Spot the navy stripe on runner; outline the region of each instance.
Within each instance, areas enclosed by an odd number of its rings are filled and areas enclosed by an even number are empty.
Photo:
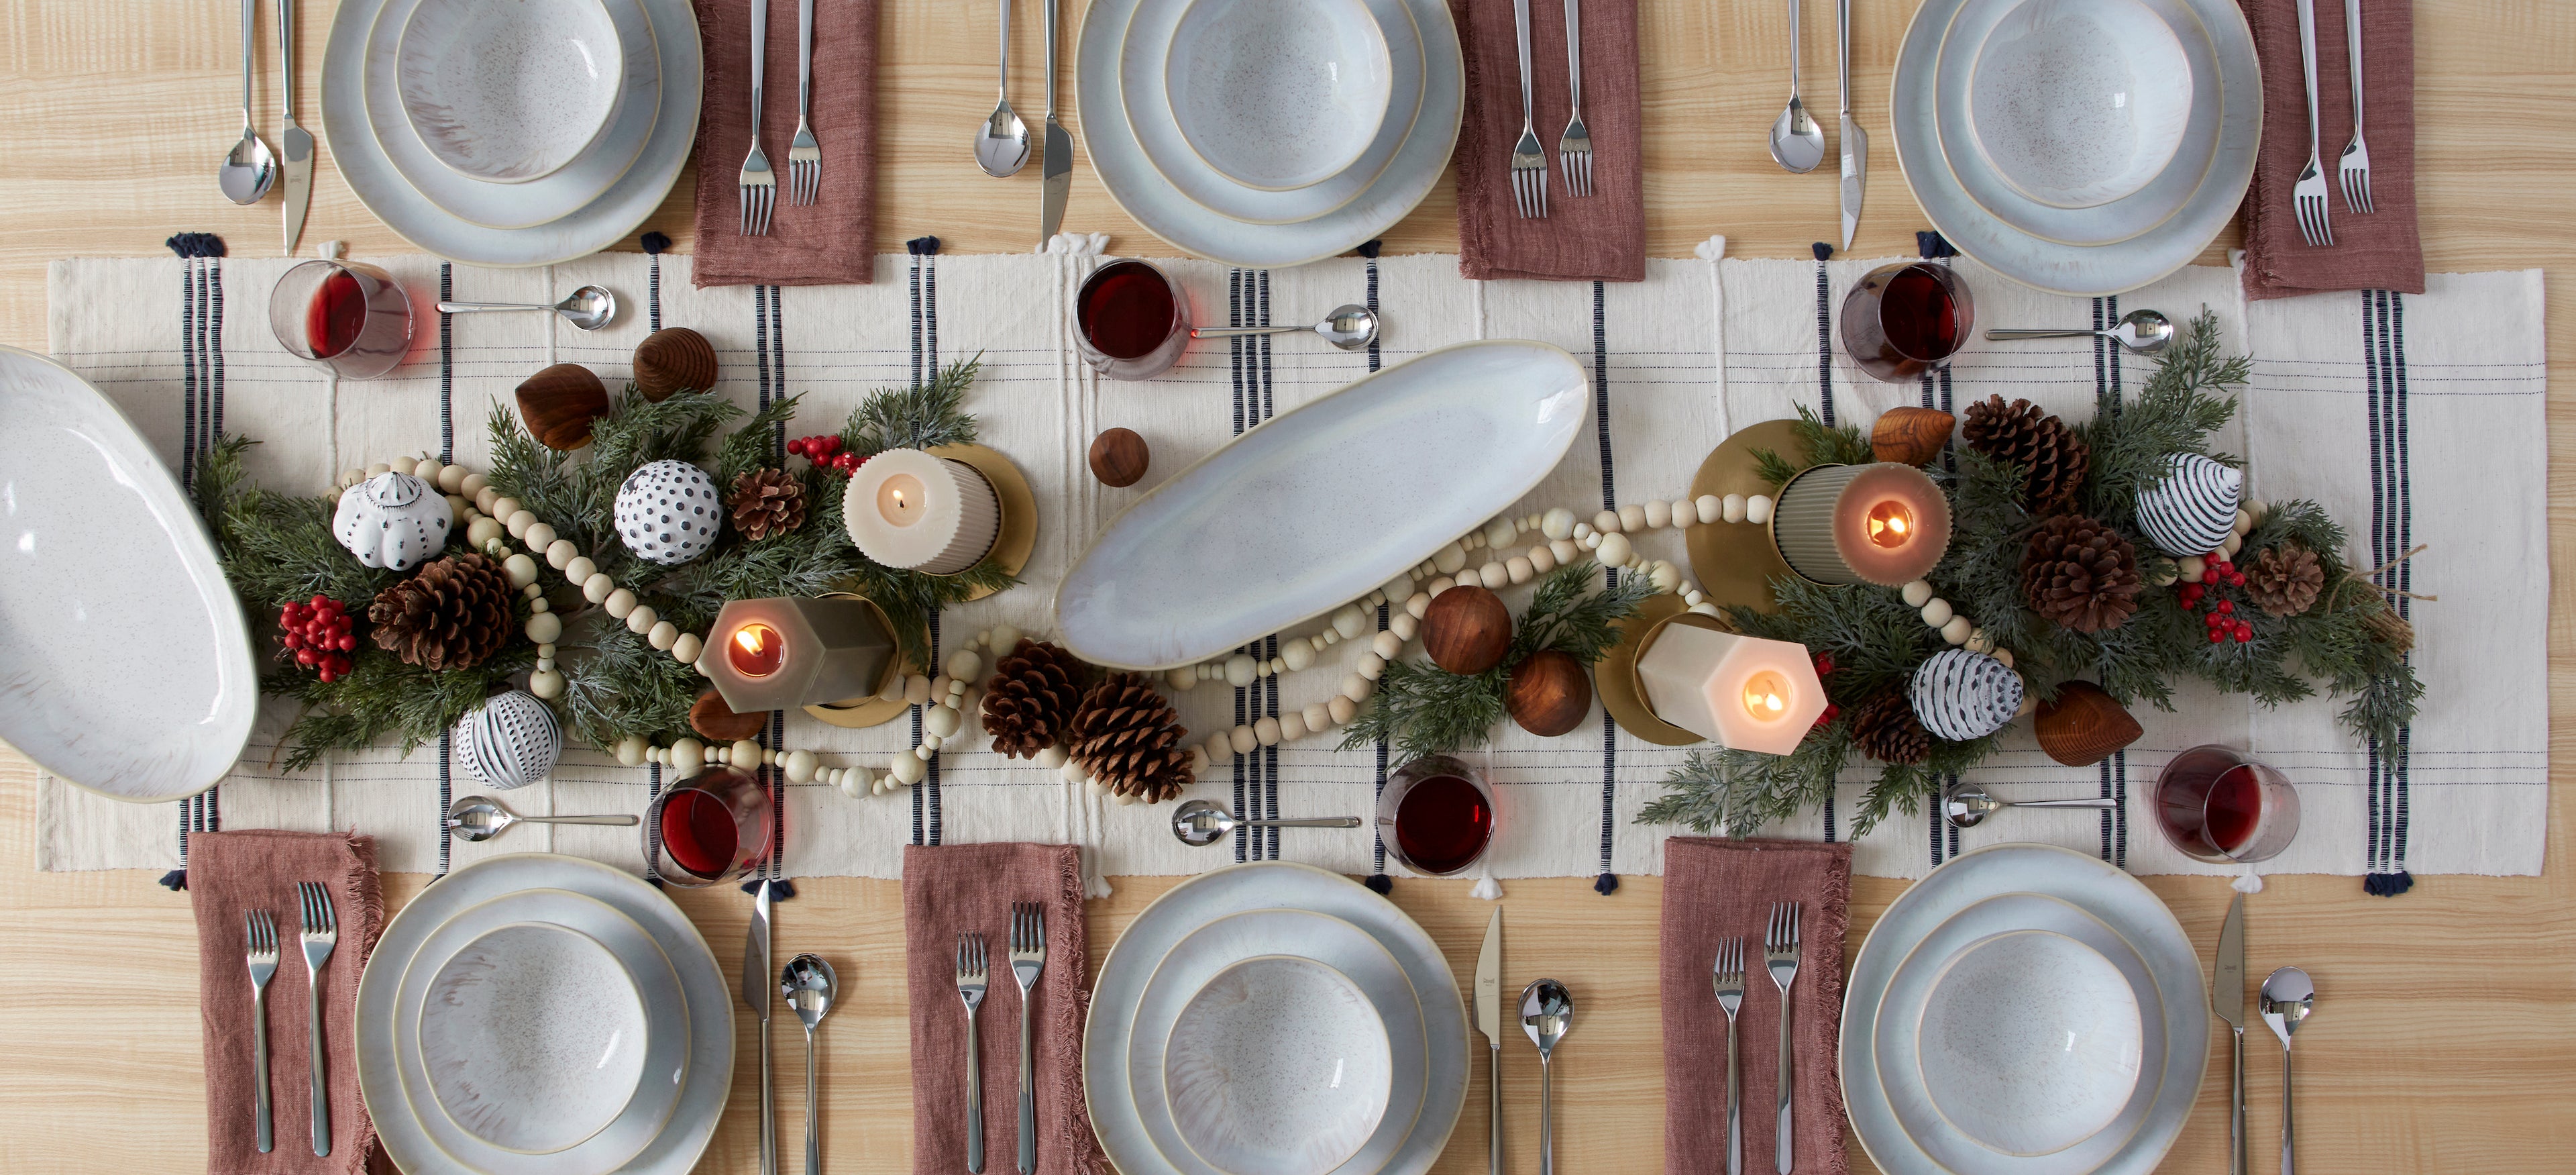
[[[1596,431],[1599,448],[1603,510],[1615,511],[1618,507],[1615,484],[1606,341],[1606,283],[1597,280],[1592,283],[1592,377]],[[1619,881],[1611,869],[1616,826],[1615,803],[1617,772],[1617,726],[1605,706],[1602,722],[1602,777],[1599,858],[1600,870],[1595,882],[1596,892],[1606,895],[1615,891]],[[1605,568],[1605,584],[1616,587],[1619,571]]]

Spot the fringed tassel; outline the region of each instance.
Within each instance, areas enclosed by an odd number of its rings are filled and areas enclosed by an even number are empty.
[[[1109,237],[1104,233],[1061,232],[1041,245],[1035,252],[1050,255],[1080,257],[1096,257],[1105,255]]]
[[[1619,881],[1616,875],[1607,871],[1597,876],[1593,887],[1596,893],[1607,896],[1615,892],[1619,887]]]
[[[2231,881],[2231,888],[2241,893],[2249,894],[2260,893],[2266,886],[2261,876],[2255,872],[2252,866],[2248,864],[2244,873]]]
[[[1694,253],[1699,259],[1712,262],[1720,260],[1725,256],[1726,238],[1722,235],[1712,235],[1694,247]]]
[[[1383,246],[1382,239],[1372,239],[1357,246],[1353,251],[1362,258],[1374,260],[1380,257]]]
[[[909,255],[920,256],[937,254],[940,248],[940,240],[934,236],[923,236],[907,240],[906,245]]]
[[[185,891],[187,887],[187,870],[183,867],[166,872],[158,881],[161,886],[174,892]]]
[[[2373,873],[2365,876],[2365,892],[2373,896],[2394,897],[2408,892],[2414,883],[2410,873],[2402,870],[2394,873]]]
[[[1835,251],[1830,243],[1819,241],[1812,243],[1811,249],[1815,260],[1821,263],[1829,260]]]
[[[227,247],[223,239],[215,234],[203,232],[176,233],[164,242],[178,257],[186,258],[222,257],[227,255]]]
[[[1383,897],[1391,893],[1392,885],[1392,877],[1382,872],[1371,875],[1364,879],[1363,883],[1367,888]]]
[[[793,899],[797,895],[792,880],[786,878],[770,879],[756,878],[744,883],[741,888],[748,895],[757,896],[761,885],[765,882],[770,888],[771,901],[775,902]]]
[[[644,233],[640,240],[642,251],[649,255],[658,255],[668,250],[673,242],[668,236],[658,231]]]
[[[1938,259],[1958,256],[1957,250],[1937,231],[1916,231],[1919,255],[1926,259]]]
[[[1503,891],[1497,880],[1488,873],[1477,881],[1471,890],[1471,896],[1481,900],[1496,901],[1503,897]]]

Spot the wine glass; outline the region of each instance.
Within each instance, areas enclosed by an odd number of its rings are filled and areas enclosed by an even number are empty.
[[[1388,852],[1413,873],[1433,876],[1453,876],[1471,867],[1484,855],[1499,829],[1496,797],[1484,773],[1453,757],[1433,754],[1407,762],[1390,775],[1379,799],[1374,820]]]
[[[1146,380],[1163,373],[1176,364],[1189,338],[1190,326],[1187,297],[1179,284],[1153,265],[1136,259],[1110,261],[1096,270],[1081,285],[1074,303],[1076,348],[1086,364],[1103,375],[1122,380]]]
[[[668,882],[686,887],[703,887],[741,878],[765,861],[770,845],[774,814],[769,793],[752,773],[726,766],[714,766],[680,783],[652,801],[644,827],[644,848],[656,874]]]
[[[408,350],[413,324],[410,300],[385,270],[362,263],[316,258],[293,267],[280,277],[269,299],[268,318],[274,337],[288,352],[347,379],[369,379],[383,374],[399,363]]]
[[[2299,828],[2300,806],[2296,790],[2281,773],[2233,749],[2212,743],[2184,750],[2165,765],[2156,784],[2156,820],[2171,845],[2194,860],[2215,864],[2260,862],[2278,855],[2289,845]]]
[[[1869,272],[1847,294],[1840,309],[1839,336],[1845,354],[1875,379],[1885,382],[1907,382],[1947,364],[1971,335],[1974,316],[1972,299],[1962,277],[1950,266],[1918,261],[1892,263]]]

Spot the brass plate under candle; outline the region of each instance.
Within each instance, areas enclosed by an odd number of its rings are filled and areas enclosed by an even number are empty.
[[[1024,569],[1033,550],[1037,531],[1037,508],[1033,491],[1022,471],[1007,456],[983,444],[938,446],[924,451],[933,456],[961,461],[975,468],[996,491],[1000,508],[999,529],[993,545],[987,554],[1003,571],[1015,577]],[[968,600],[982,599],[998,589],[974,590]]]
[[[911,707],[899,698],[891,701],[872,695],[865,697],[805,706],[806,713],[828,724],[849,728],[866,728],[884,724],[905,715]],[[907,672],[921,672],[920,668],[904,657],[889,659],[887,668],[877,684],[877,693],[883,693],[888,679],[899,680]],[[890,633],[894,631],[889,619],[875,602],[853,593],[833,592],[823,594],[821,598],[858,600],[867,605],[878,621]]]
[[[1779,554],[1768,525],[1719,523],[1689,527],[1684,534],[1692,573],[1706,598],[1719,606],[1742,605],[1766,612],[1776,610],[1770,582],[1776,577],[1796,574]],[[1764,495],[1777,499],[1780,490],[1760,477],[1754,451],[1768,449],[1793,459],[1804,453],[1794,419],[1759,422],[1733,433],[1711,452],[1694,476],[1690,489],[1691,496]]]
[[[1647,703],[1636,663],[1666,626],[1677,622],[1718,631],[1730,631],[1716,618],[1690,612],[1676,595],[1659,594],[1642,601],[1635,615],[1614,623],[1622,633],[1621,640],[1608,651],[1595,669],[1596,691],[1617,725],[1639,739],[1660,746],[1685,746],[1707,741],[1698,734],[1658,718]]]

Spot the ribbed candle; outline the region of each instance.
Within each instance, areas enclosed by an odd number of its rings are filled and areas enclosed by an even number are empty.
[[[997,493],[983,475],[967,463],[909,449],[889,449],[870,458],[851,479],[844,496],[844,522],[853,541],[868,558],[886,566],[945,576],[968,570],[991,549],[1000,531],[1000,506]]]
[[[1771,526],[1773,539],[1784,561],[1800,576],[1829,586],[1868,583],[1897,587],[1929,573],[1946,551],[1951,531],[1948,503],[1927,475],[1910,465],[1885,463],[1817,466],[1789,481],[1778,498]]]

